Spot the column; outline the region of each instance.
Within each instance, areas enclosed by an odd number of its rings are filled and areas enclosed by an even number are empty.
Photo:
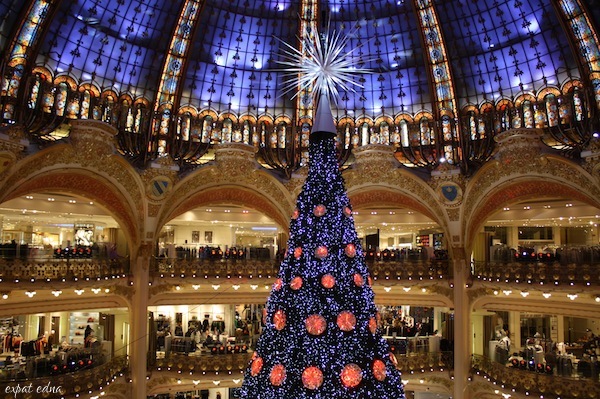
[[[508,326],[509,330],[509,337],[511,341],[511,346],[509,356],[514,352],[518,352],[522,345],[521,340],[520,317],[520,312],[516,311],[510,311],[509,314]]]
[[[471,309],[466,289],[467,279],[470,272],[469,267],[464,256],[464,249],[460,248],[456,248],[454,252],[455,259],[451,261],[453,267],[454,279],[454,342],[454,383],[453,398],[467,399],[471,399],[468,380],[471,360],[471,347],[470,343],[471,327],[470,323],[471,315]]]
[[[147,398],[146,385],[148,334],[148,297],[150,261],[153,248],[152,242],[141,245],[137,252],[137,256],[133,257],[131,267],[134,272],[133,289],[133,293],[130,312],[131,317],[130,352],[130,358],[129,362],[131,371],[132,387],[132,397],[139,398]]]

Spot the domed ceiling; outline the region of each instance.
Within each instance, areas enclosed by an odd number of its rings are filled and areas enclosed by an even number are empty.
[[[71,1],[49,0],[0,0],[0,44],[3,72],[4,124],[24,120],[19,104],[32,103],[30,74],[38,74],[43,82],[68,87],[66,111],[72,117],[103,119],[124,131],[143,130],[144,125],[160,138],[155,151],[171,151],[175,159],[182,154],[174,150],[168,138],[175,135],[194,137],[194,126],[199,125],[198,142],[210,142],[206,116],[221,129],[220,141],[237,141],[231,134],[239,133],[240,140],[252,144],[251,130],[260,130],[261,122],[275,130],[283,122],[291,131],[311,121],[312,105],[308,95],[283,94],[282,66],[276,62],[284,52],[282,41],[299,48],[307,31],[339,31],[348,37],[347,50],[354,49],[355,63],[373,72],[356,78],[362,86],[354,92],[342,92],[333,112],[340,130],[347,130],[346,143],[354,146],[377,142],[398,147],[398,159],[408,165],[435,167],[441,158],[455,164],[483,161],[491,152],[484,140],[469,144],[505,128],[525,126],[528,116],[526,109],[511,115],[507,110],[520,108],[524,101],[532,101],[531,115],[543,104],[547,94],[552,94],[561,115],[561,96],[567,96],[574,118],[596,120],[600,101],[600,53],[597,32],[600,4],[595,0],[485,0],[337,0],[333,1],[187,0],[101,0]],[[82,116],[82,100],[70,111],[71,92],[97,99],[146,110],[146,120],[129,110],[129,122],[122,108],[118,124],[100,110]],[[554,140],[572,147],[586,138],[562,138],[558,132]],[[482,115],[491,109],[495,112],[493,120],[483,121],[465,115]],[[123,152],[133,156],[140,146],[131,145]],[[551,115],[547,111],[545,127],[552,127]],[[578,117],[578,102],[587,107]],[[574,96],[573,89],[581,89],[581,97]],[[177,119],[173,116],[189,115],[189,120]],[[54,113],[59,99],[54,97]],[[267,141],[257,133],[257,141]],[[427,145],[437,147],[427,152]]]

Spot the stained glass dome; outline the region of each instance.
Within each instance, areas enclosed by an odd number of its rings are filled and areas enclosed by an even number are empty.
[[[211,159],[211,149],[219,143],[238,142],[257,147],[258,162],[286,177],[305,164],[313,109],[311,93],[301,93],[295,98],[283,94],[282,66],[278,64],[285,43],[301,49],[307,31],[337,31],[349,36],[348,47],[356,48],[355,64],[372,72],[356,78],[362,87],[353,92],[342,92],[333,106],[338,132],[340,161],[351,162],[351,148],[371,144],[389,145],[403,165],[432,170],[444,162],[468,172],[487,160],[494,151],[494,135],[510,128],[544,129],[546,145],[568,154],[582,149],[599,128],[598,111],[600,104],[600,50],[597,31],[600,5],[597,0],[560,0],[544,2],[529,0],[474,1],[458,0],[359,0],[305,1],[195,0],[95,0],[72,2],[49,0],[0,0],[0,51],[2,55],[2,126],[19,124],[42,143],[56,141],[68,134],[68,121],[74,119],[98,119],[118,128],[119,150],[135,164],[140,166],[167,154],[185,168],[196,168]]]

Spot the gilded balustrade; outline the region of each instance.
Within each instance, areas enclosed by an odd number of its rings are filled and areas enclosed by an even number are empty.
[[[5,399],[13,399],[17,397],[20,399],[56,398],[69,397],[78,397],[89,392],[105,388],[120,375],[126,371],[128,367],[128,361],[127,356],[119,356],[114,358],[110,361],[96,367],[71,373],[39,378],[28,379],[27,381],[12,381],[0,383],[0,398]],[[14,393],[18,386],[22,389],[18,394]],[[31,385],[30,389],[25,388]]]
[[[490,379],[497,384],[506,388],[530,395],[534,394],[546,398],[555,398],[559,397],[562,399],[579,398],[587,398],[591,399],[600,398],[600,384],[598,380],[581,378],[574,378],[540,373],[512,368],[493,361],[486,357],[478,355],[473,355],[471,367],[473,372]]]
[[[258,278],[271,278],[277,275],[279,268],[279,263],[273,260],[235,259],[219,259],[215,260],[193,259],[159,258],[154,258],[151,276],[156,277],[172,277],[176,278],[191,277],[216,277],[221,278],[225,277]],[[366,261],[374,280],[394,280],[417,281],[447,279],[451,277],[451,269],[447,260],[439,261]]]
[[[544,285],[551,285],[588,286],[600,284],[600,262],[588,263],[571,263],[565,264],[558,262],[474,262],[472,266],[473,277],[481,281],[512,283],[524,283]]]
[[[44,281],[48,282],[53,281],[58,281],[99,280],[111,278],[118,278],[125,277],[129,272],[129,258],[109,259],[38,259],[34,258],[20,259],[10,259],[0,258],[0,282],[5,281],[11,281],[15,282],[24,281]]]

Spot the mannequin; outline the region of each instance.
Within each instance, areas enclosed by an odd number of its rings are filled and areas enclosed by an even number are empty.
[[[499,363],[503,364],[507,363],[509,357],[511,341],[507,333],[503,330],[497,330],[496,335],[498,342],[496,346],[496,359]]]

